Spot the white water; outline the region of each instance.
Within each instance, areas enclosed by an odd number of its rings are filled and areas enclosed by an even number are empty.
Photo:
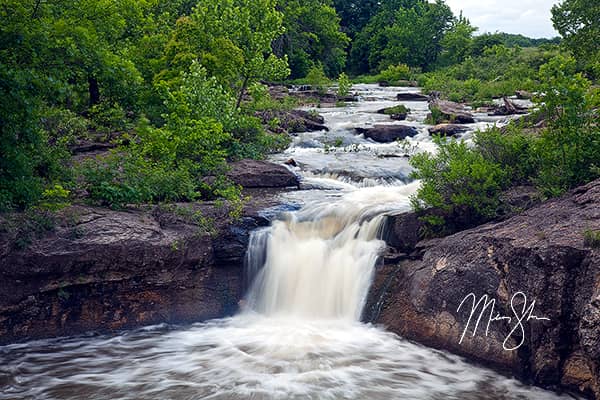
[[[252,240],[248,252],[250,266],[258,264],[255,259],[264,260],[264,267],[257,273],[248,299],[250,308],[266,316],[317,319],[333,318],[354,321],[359,319],[371,282],[375,264],[381,250],[385,248],[385,243],[379,239],[385,212],[409,209],[409,196],[418,188],[417,184],[400,186],[383,186],[354,189],[335,201],[315,201],[298,212],[287,215],[285,219],[274,222],[269,232],[262,231],[256,234],[261,237],[268,235],[268,240]]]
[[[529,399],[552,400],[566,397],[524,385],[486,369],[471,365],[457,357],[410,343],[378,327],[360,323],[359,319],[383,243],[378,237],[383,214],[408,209],[410,196],[417,188],[417,183],[403,184],[409,169],[406,159],[400,157],[382,158],[381,154],[402,155],[398,145],[376,144],[352,133],[350,129],[355,125],[384,121],[387,117],[372,113],[376,109],[397,103],[392,100],[399,89],[360,86],[367,101],[346,109],[321,109],[332,131],[301,135],[285,154],[274,156],[275,160],[294,157],[301,165],[295,170],[303,176],[303,190],[289,193],[281,200],[303,206],[300,211],[283,215],[269,228],[256,232],[251,238],[247,260],[249,280],[253,282],[246,301],[245,311],[236,317],[185,327],[158,326],[116,335],[50,340],[0,347],[0,399],[108,399],[182,399],[333,399],[480,400]],[[420,151],[431,149],[432,143],[422,123],[425,115],[424,103],[411,104],[414,111],[409,122],[421,129],[421,134],[410,140]],[[324,143],[333,137],[358,145],[349,151],[344,147],[324,152]],[[303,146],[309,140],[317,147]]]

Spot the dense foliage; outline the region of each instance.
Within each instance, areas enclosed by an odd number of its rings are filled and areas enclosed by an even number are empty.
[[[440,0],[434,3],[420,1],[390,1],[382,4],[381,9],[357,35],[352,46],[350,65],[355,73],[377,72],[391,65],[402,63],[412,67],[427,69],[435,64],[442,48],[441,43],[445,33],[450,29],[453,18],[453,14],[448,6]]]
[[[52,201],[62,204],[75,196],[115,207],[135,203],[221,197],[236,198],[239,191],[223,177],[227,161],[245,157],[259,158],[287,143],[286,135],[267,134],[255,112],[290,105],[272,101],[263,83],[299,78],[322,92],[337,79],[339,97],[348,96],[352,83],[347,75],[372,74],[371,81],[410,85],[416,79],[426,92],[434,90],[450,100],[483,103],[519,89],[545,94],[538,99],[539,112],[546,114],[547,128],[535,137],[517,130],[507,135],[480,133],[473,148],[441,141],[439,156],[415,156],[416,176],[424,179],[424,196],[415,202],[423,207],[457,205],[462,209],[478,201],[471,213],[485,218],[493,213],[497,193],[517,180],[536,184],[550,196],[598,176],[598,93],[589,80],[599,77],[599,7],[594,0],[565,0],[553,8],[553,21],[564,40],[536,39],[501,33],[475,35],[477,29],[461,15],[455,16],[442,0],[348,0],[204,0],[64,0],[59,2],[0,0],[0,210],[21,209],[36,205],[49,206]],[[91,143],[113,148],[97,157],[72,157],[73,150]],[[462,176],[467,184],[450,186],[449,182]],[[498,166],[511,174],[496,174]],[[491,202],[478,197],[481,191]]]
[[[501,192],[514,185],[528,184],[537,186],[542,195],[549,197],[560,195],[566,191],[600,176],[600,131],[598,111],[600,104],[600,92],[580,73],[575,70],[576,62],[572,57],[556,56],[540,68],[539,77],[541,94],[537,101],[539,118],[544,118],[547,126],[538,133],[533,134],[516,123],[504,130],[494,129],[476,134],[473,147],[454,140],[438,139],[439,152],[434,155],[427,153],[417,155],[410,160],[415,169],[414,177],[423,180],[423,186],[413,200],[414,207],[421,210],[432,208],[442,212],[435,212],[424,217],[433,225],[443,228],[448,221],[464,218],[473,223],[495,217],[501,213]]]
[[[278,8],[283,14],[285,31],[273,44],[276,54],[288,56],[291,73],[291,78],[304,78],[310,70],[318,64],[322,65],[327,76],[331,78],[337,77],[344,70],[346,63],[346,48],[350,42],[348,36],[340,30],[340,19],[332,5],[330,0],[279,0]]]
[[[53,2],[2,0],[0,35],[0,209],[23,208],[36,203],[44,193],[44,188],[60,182],[75,189],[83,186],[90,198],[112,205],[151,201],[198,198],[232,192],[221,179],[211,179],[210,186],[200,178],[211,175],[221,176],[224,160],[246,156],[259,157],[282,142],[280,138],[267,136],[256,118],[252,117],[252,107],[240,107],[248,89],[254,89],[260,80],[285,78],[289,73],[286,57],[277,57],[270,46],[284,31],[282,14],[278,11],[274,0],[235,0],[199,3],[181,0],[162,1],[104,0],[100,1],[72,0]],[[71,169],[68,148],[87,141],[121,144],[111,155],[89,160],[80,168]]]
[[[580,66],[593,76],[600,77],[600,4],[597,0],[566,0],[552,7],[552,18],[554,26],[564,39],[566,47],[572,51],[576,56]]]
[[[454,101],[460,101],[484,103],[489,102],[494,98],[513,95],[516,90],[522,90],[535,91],[539,85],[538,69],[560,52],[555,47],[539,48],[509,48],[503,45],[495,45],[485,49],[481,56],[468,56],[462,62],[439,69],[433,72],[424,74],[419,77],[419,84],[423,87],[425,92],[434,91],[440,91],[442,96]]]

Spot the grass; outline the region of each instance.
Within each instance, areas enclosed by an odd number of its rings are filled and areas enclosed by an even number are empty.
[[[596,249],[600,249],[600,231],[594,230],[585,230],[583,236],[584,234],[584,244],[586,247],[590,247]]]

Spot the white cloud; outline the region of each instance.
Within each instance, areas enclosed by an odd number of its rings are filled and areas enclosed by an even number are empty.
[[[500,31],[510,33],[519,33],[533,38],[544,37],[553,37],[558,35],[551,24],[551,6],[561,1],[558,0],[445,0],[456,15],[462,10],[464,16],[468,18],[474,26],[479,27],[479,33]]]

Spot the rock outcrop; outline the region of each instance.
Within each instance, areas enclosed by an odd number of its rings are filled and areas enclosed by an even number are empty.
[[[450,136],[454,136],[458,134],[466,132],[468,129],[462,125],[452,124],[438,124],[428,129],[429,133],[433,135],[437,134],[440,135]]]
[[[356,132],[365,136],[365,138],[369,138],[377,142],[384,143],[389,143],[399,139],[404,139],[407,137],[412,137],[418,134],[417,128],[405,125],[375,125],[370,128],[355,128]]]
[[[74,335],[90,331],[100,332],[132,328],[159,323],[188,323],[227,316],[236,312],[244,289],[244,259],[250,232],[269,223],[258,211],[279,204],[274,189],[258,189],[260,193],[248,192],[254,198],[246,204],[239,219],[231,219],[229,206],[210,202],[172,204],[165,206],[150,206],[118,211],[90,206],[71,206],[52,216],[52,224],[45,222],[43,230],[37,225],[27,228],[26,217],[18,214],[0,215],[0,345],[39,338]]]
[[[265,126],[277,133],[281,133],[285,132],[290,133],[296,133],[318,131],[326,131],[330,130],[323,124],[325,123],[324,119],[321,115],[302,110],[281,111],[273,110],[268,110],[266,111],[258,111],[255,114]]]
[[[284,166],[265,161],[253,160],[247,159],[236,162],[230,164],[230,171],[226,174],[233,182],[240,185],[245,188],[275,188],[298,187],[299,183],[299,178],[292,172]]]
[[[435,99],[429,103],[429,107],[432,112],[438,114],[443,118],[443,122],[459,124],[469,124],[475,122],[473,115],[465,109],[465,107],[461,104],[444,100]]]
[[[600,398],[600,249],[584,239],[600,232],[600,179],[560,199],[550,201],[501,222],[487,224],[440,239],[417,242],[418,220],[409,214],[396,217],[398,224],[393,224],[389,244],[396,247],[396,252],[406,254],[397,262],[389,262],[378,271],[366,310],[365,319],[385,325],[389,329],[409,339],[431,346],[451,351],[546,387],[574,390],[594,398]],[[485,309],[481,303],[469,321],[474,301],[485,297],[496,302]],[[481,314],[481,321],[476,331],[476,322]],[[526,316],[521,325],[517,319]],[[497,319],[505,316],[513,319]]]

